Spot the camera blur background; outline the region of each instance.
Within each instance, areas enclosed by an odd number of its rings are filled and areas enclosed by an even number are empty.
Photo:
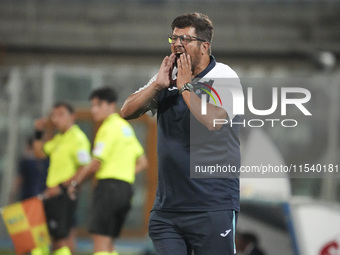
[[[54,101],[69,100],[77,109],[78,123],[92,141],[98,124],[93,122],[90,114],[88,97],[92,89],[103,86],[113,86],[119,93],[119,106],[132,93],[147,82],[157,71],[164,56],[169,54],[168,36],[171,32],[170,24],[175,17],[185,12],[199,11],[206,14],[213,20],[215,31],[212,52],[216,59],[231,66],[241,78],[250,78],[250,84],[257,93],[258,102],[264,102],[264,109],[270,105],[272,87],[280,87],[267,79],[286,81],[281,86],[305,87],[313,96],[308,104],[312,117],[303,117],[299,111],[294,118],[300,122],[298,128],[267,127],[259,128],[243,128],[241,136],[242,160],[245,165],[254,164],[254,157],[263,164],[276,164],[317,165],[340,164],[340,70],[339,66],[340,46],[340,0],[172,0],[82,0],[2,0],[0,6],[0,207],[13,203],[13,187],[27,138],[33,134],[33,120],[42,116],[48,116]],[[340,254],[340,174],[335,171],[326,173],[320,178],[310,178],[306,175],[286,175],[273,179],[245,178],[241,180],[242,209],[238,221],[238,231],[254,232],[266,254],[289,255]],[[148,216],[153,200],[157,183],[156,132],[156,120],[145,116],[132,122],[138,137],[145,149],[149,160],[149,169],[137,177],[132,210],[117,248],[123,254],[153,254],[152,246],[147,235]],[[77,213],[78,229],[78,252],[90,252],[92,248],[86,229],[88,208],[91,195],[92,183],[88,182],[83,189]],[[0,221],[0,250],[7,250],[6,254],[13,250],[7,231]],[[298,76],[304,78],[300,84],[292,84]]]

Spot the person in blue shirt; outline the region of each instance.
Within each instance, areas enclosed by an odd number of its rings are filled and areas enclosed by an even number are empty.
[[[33,144],[33,138],[28,138],[24,153],[22,157],[19,162],[18,172],[17,177],[15,184],[14,191],[15,193],[19,193],[19,200],[22,200],[30,198],[39,194],[46,188],[46,183],[45,185],[47,175],[47,171],[49,164],[49,158],[41,159],[37,159],[34,155],[32,146]]]
[[[240,116],[234,114],[232,100],[229,93],[219,93],[222,104],[218,106],[210,102],[208,95],[217,90],[217,84],[222,84],[222,92],[227,90],[228,82],[233,83],[234,88],[242,91],[237,74],[227,65],[217,62],[211,54],[211,46],[213,34],[213,25],[211,21],[206,15],[194,12],[181,15],[175,18],[171,25],[172,33],[168,39],[172,53],[164,58],[158,73],[144,86],[127,98],[121,110],[122,117],[128,119],[138,118],[145,113],[152,115],[157,114],[158,136],[158,186],[154,205],[150,214],[149,233],[157,253],[161,255],[175,254],[216,255],[228,255],[236,253],[235,240],[235,231],[237,215],[240,209],[239,200],[239,176],[238,171],[240,166],[239,125],[230,125],[230,121],[239,122]],[[197,178],[191,178],[195,168],[199,166],[207,167],[219,165],[231,168],[236,172],[229,175],[220,174],[215,176],[203,174]],[[215,119],[226,120],[224,124],[215,125]],[[204,104],[206,114],[202,114]]]
[[[23,155],[20,159],[19,164],[17,176],[14,184],[12,192],[11,201],[28,199],[32,197],[37,196],[41,193],[46,189],[46,180],[48,171],[49,163],[49,158],[39,159],[35,157],[33,150],[33,141],[35,140],[31,136],[27,141]],[[38,247],[31,251],[31,255],[49,255],[49,248],[46,244],[46,246]]]

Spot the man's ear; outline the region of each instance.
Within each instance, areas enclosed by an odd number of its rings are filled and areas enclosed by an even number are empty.
[[[208,42],[202,42],[201,45],[201,49],[202,55],[208,54],[210,46],[210,43]]]

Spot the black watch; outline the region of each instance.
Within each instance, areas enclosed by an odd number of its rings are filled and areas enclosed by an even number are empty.
[[[179,91],[179,94],[182,95],[182,93],[186,90],[191,91],[189,92],[193,91],[193,85],[189,83],[185,83]]]

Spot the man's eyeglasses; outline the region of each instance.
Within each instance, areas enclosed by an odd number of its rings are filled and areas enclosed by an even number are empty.
[[[181,43],[183,44],[187,44],[191,42],[192,40],[203,41],[201,42],[206,42],[206,40],[201,39],[194,36],[186,35],[179,35],[181,36],[174,35],[170,35],[168,38],[168,40],[170,44],[174,44],[176,43],[178,38],[179,38]]]

